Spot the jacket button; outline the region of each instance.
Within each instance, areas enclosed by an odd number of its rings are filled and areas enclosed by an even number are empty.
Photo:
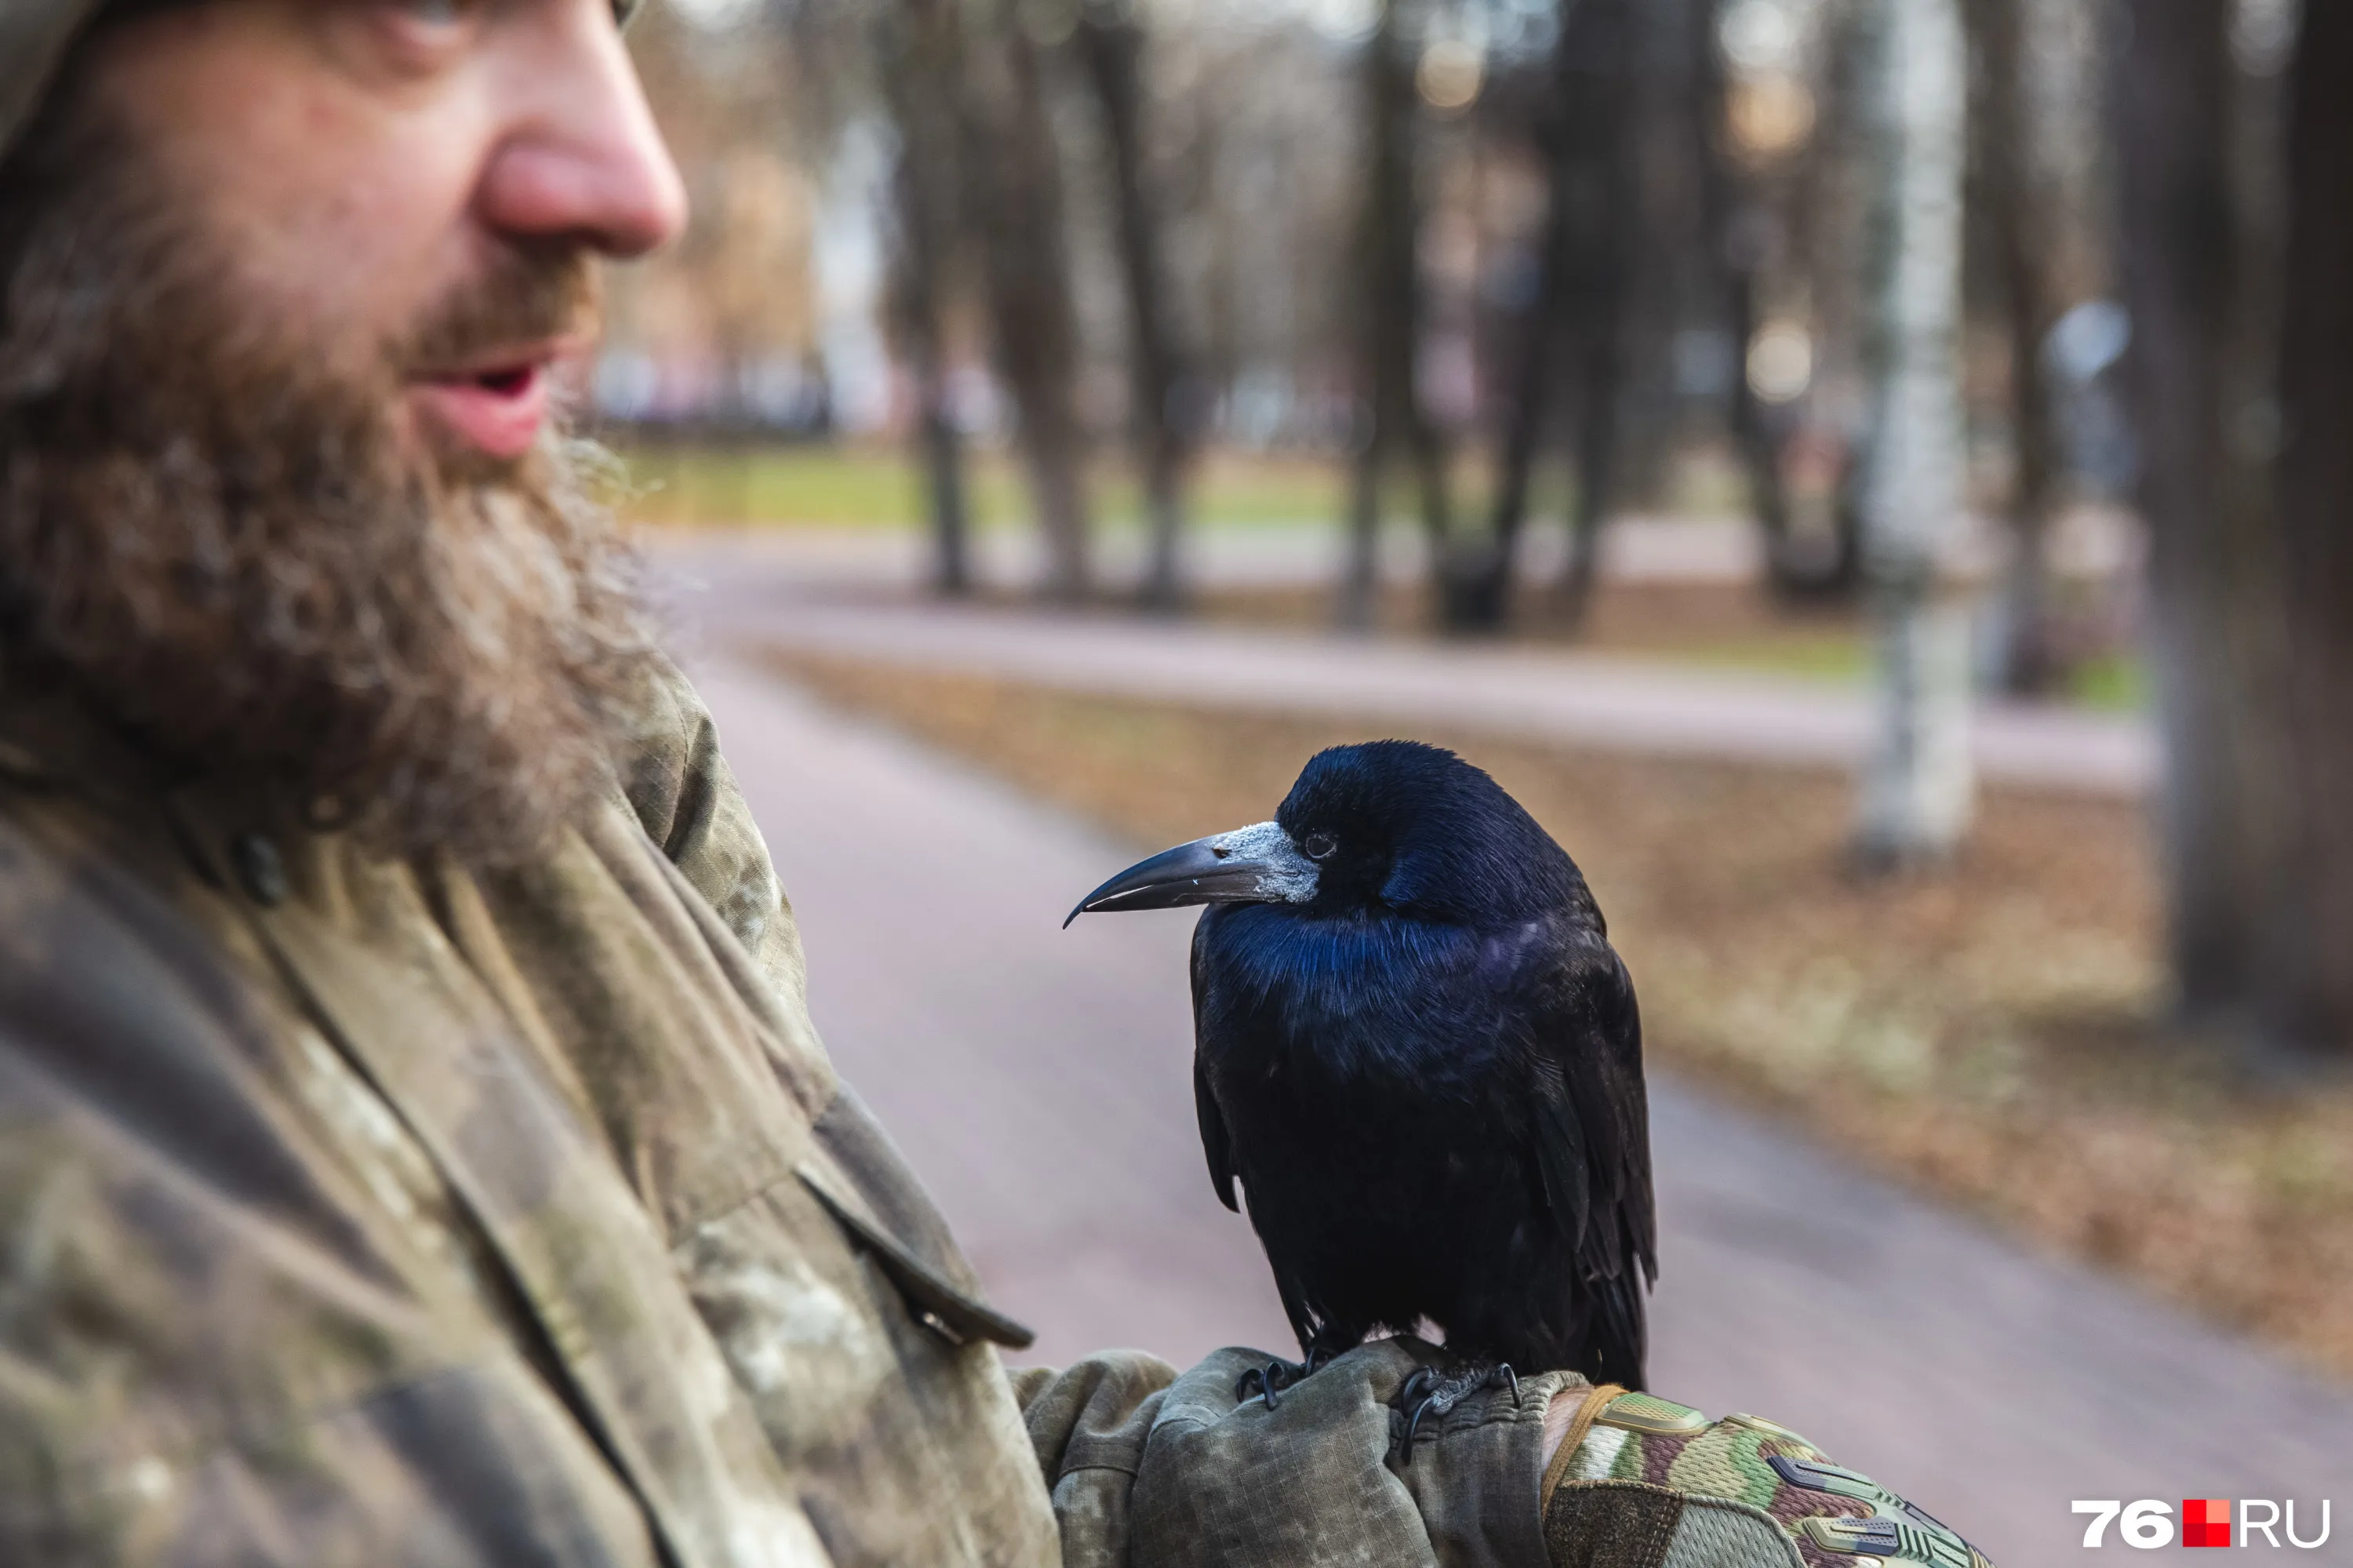
[[[259,832],[248,832],[238,835],[230,845],[231,858],[237,878],[249,896],[265,907],[273,907],[286,900],[290,889],[283,859],[273,841]]]

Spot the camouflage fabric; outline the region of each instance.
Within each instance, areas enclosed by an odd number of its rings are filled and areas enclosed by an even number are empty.
[[[1701,1412],[1646,1394],[1604,1390],[1579,1444],[1563,1462],[1545,1510],[1546,1540],[1556,1568],[1714,1568],[1771,1563],[1791,1568],[1860,1568],[1866,1564],[1907,1563],[1940,1568],[1992,1568],[1986,1559],[1940,1520],[1862,1476],[1831,1464],[1806,1439],[1767,1420],[1741,1414],[1711,1423]]]
[[[680,683],[613,797],[534,866],[493,877],[369,860],[288,809],[150,777],[69,714],[17,704],[0,726],[0,1563],[1031,1563],[1050,1559],[1056,1530],[1018,1410],[987,1340],[1022,1337],[985,1306],[932,1206],[855,1098],[841,1091],[807,1020],[794,927],[699,707]]]
[[[1271,1412],[1233,1400],[1240,1351],[1185,1374],[1132,1351],[1008,1381],[994,1350],[1027,1336],[987,1305],[928,1198],[827,1059],[807,1021],[796,927],[702,710],[680,681],[606,803],[536,864],[496,875],[370,860],[294,809],[148,774],[69,709],[22,698],[0,706],[0,1563],[142,1564],[936,1564],[1538,1561],[1542,1378],[1520,1405],[1467,1404],[1402,1467],[1388,1456],[1389,1400],[1418,1351],[1368,1346]]]

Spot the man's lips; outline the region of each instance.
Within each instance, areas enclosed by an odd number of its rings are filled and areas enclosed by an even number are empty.
[[[543,346],[485,360],[459,370],[423,375],[412,379],[411,390],[422,411],[446,432],[491,456],[502,459],[518,459],[532,450],[553,406],[551,366],[563,350],[554,346]]]

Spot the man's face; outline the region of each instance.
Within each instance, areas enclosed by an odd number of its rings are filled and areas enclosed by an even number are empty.
[[[682,222],[681,185],[648,117],[606,0],[129,0],[70,58],[50,103],[0,166],[0,673],[13,694],[67,683],[173,769],[244,780],[312,812],[331,802],[393,850],[493,859],[528,852],[596,789],[637,709],[649,653],[624,552],[549,417],[549,369],[592,330],[594,258],[633,255],[663,242]]]
[[[122,23],[101,42],[90,90],[154,159],[162,177],[197,202],[214,233],[230,237],[237,288],[315,343],[329,368],[357,375],[386,351],[429,362],[397,364],[406,434],[445,450],[511,461],[529,451],[548,415],[549,366],[581,351],[586,322],[533,323],[504,341],[437,342],[429,325],[513,255],[564,251],[633,257],[665,243],[683,223],[682,187],[647,111],[607,0],[200,0]]]

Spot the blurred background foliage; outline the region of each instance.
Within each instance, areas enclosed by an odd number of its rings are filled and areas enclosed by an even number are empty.
[[[1247,6],[1206,0],[684,0],[640,26],[636,47],[697,199],[689,243],[617,281],[595,404],[663,493],[642,510],[665,523],[923,523],[941,588],[969,587],[968,532],[1020,524],[1044,532],[1053,595],[1183,599],[1186,528],[1243,520],[1349,527],[1335,614],[1361,620],[1381,535],[1419,534],[1436,620],[1481,633],[1581,614],[1605,519],[1660,512],[1753,518],[1770,584],[1791,603],[1851,599],[1861,580],[1862,483],[1872,415],[1873,151],[1886,143],[1872,98],[1874,0],[1294,0]],[[2066,687],[2066,665],[2126,645],[2137,537],[2120,512],[2136,461],[2114,371],[2131,335],[2114,278],[2105,6],[2082,0],[1968,0],[1974,72],[1963,268],[1967,569],[2000,586],[1982,616],[1989,678],[2021,693]],[[807,488],[765,482],[781,442],[830,446]],[[1101,535],[1151,532],[1142,580],[1097,558]],[[915,458],[911,482],[849,480],[857,456],[891,465]],[[1345,477],[1337,494],[1290,481],[1303,462]],[[1018,495],[1002,490],[1000,456],[1020,471]]]
[[[686,243],[615,278],[591,397],[596,430],[628,460],[633,514],[659,530],[760,530],[850,553],[886,539],[898,579],[938,598],[1394,638],[1496,639],[1871,690],[1881,736],[1860,783],[1767,770],[1734,787],[1691,763],[1514,756],[1630,928],[1665,1059],[1784,1104],[1817,1076],[1816,1113],[1872,1122],[1863,1152],[2353,1367],[2353,1323],[2314,1304],[2353,1287],[2353,8],[2262,0],[676,0],[642,19],[633,43],[696,204]],[[1218,825],[1219,780],[1186,773],[1198,814],[1147,810],[1171,786],[1134,740],[1184,715],[804,665],[797,673],[1050,792],[1039,736],[1094,758],[1070,803],[1145,838]],[[2061,805],[1974,779],[1966,725],[1989,704],[2131,717],[2161,758],[2147,800]],[[1230,771],[1271,782],[1321,731],[1303,719]],[[2166,1219],[2193,1213],[2250,1239],[2194,1255]]]

